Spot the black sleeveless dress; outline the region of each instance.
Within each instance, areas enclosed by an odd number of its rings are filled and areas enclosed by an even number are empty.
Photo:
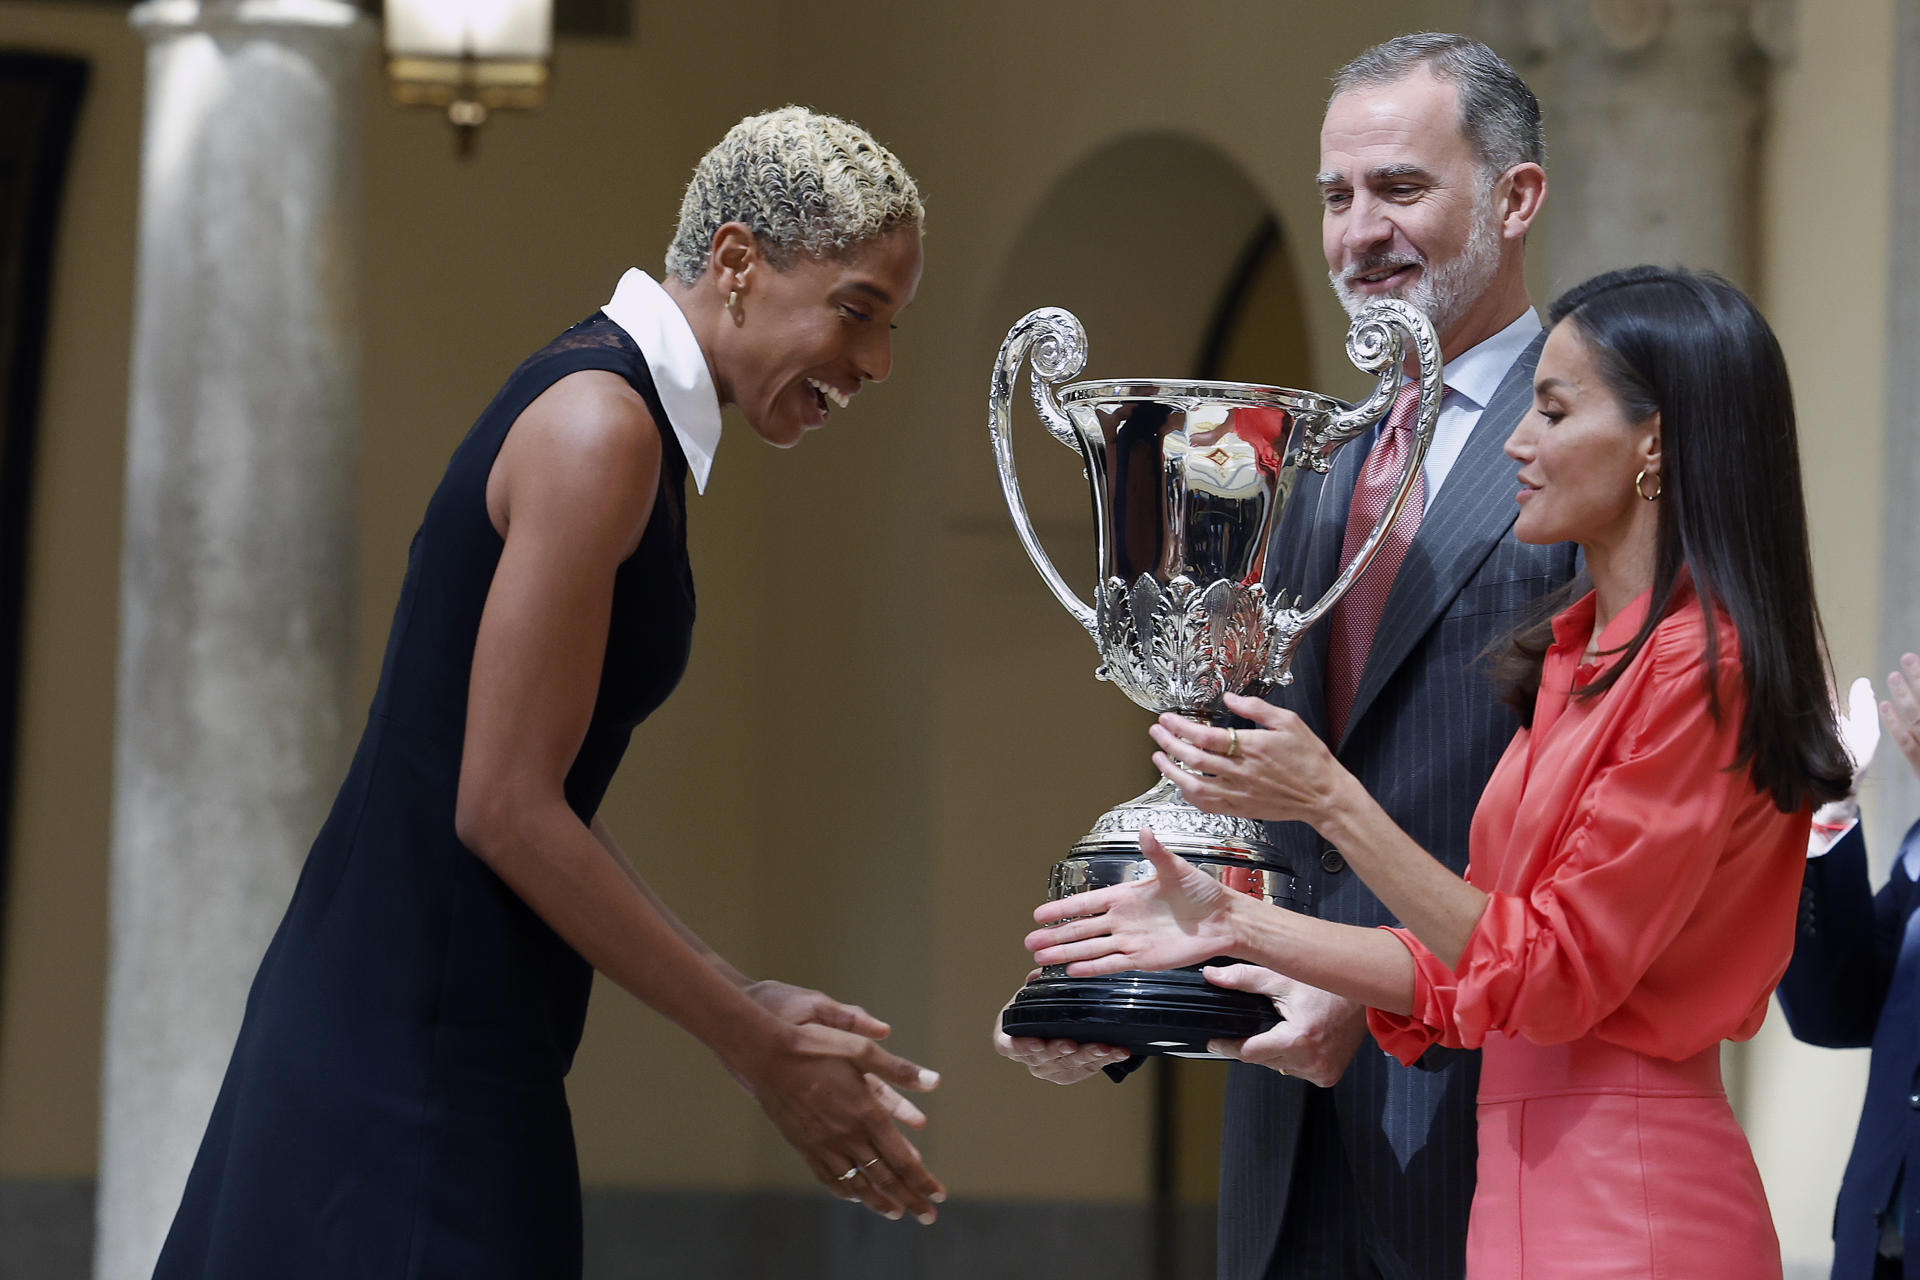
[[[563,375],[589,369],[619,372],[644,398],[664,443],[660,491],[639,547],[617,572],[604,668],[588,732],[564,784],[568,803],[583,821],[592,819],[635,725],[665,700],[685,670],[695,598],[684,540],[685,460],[640,352],[619,326],[599,313],[568,330],[517,369],[457,449],[416,534],[370,718],[346,779],[253,984],[232,1059],[156,1273],[157,1280],[398,1280],[577,1277],[581,1268],[581,1196],[564,1081],[582,1031],[592,969],[456,837],[453,823],[471,664],[481,612],[503,544],[486,514],[485,485],[496,454],[516,416]]]

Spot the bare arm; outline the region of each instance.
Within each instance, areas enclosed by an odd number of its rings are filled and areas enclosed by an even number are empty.
[[[771,1048],[775,1029],[657,912],[622,861],[609,855],[565,802],[563,783],[585,735],[600,677],[615,572],[646,526],[659,473],[660,440],[641,405],[622,396],[611,375],[576,375],[557,384],[526,410],[503,446],[488,487],[489,508],[505,526],[505,544],[488,596],[475,645],[456,819],[460,838],[597,969],[695,1034],[731,1066],[755,1065]]]
[[[600,818],[596,815],[589,828],[597,842],[629,878],[636,889],[653,909],[681,939],[711,966],[736,986],[743,989],[751,985],[751,979],[718,954],[675,914],[650,886],[618,845]]]
[[[1390,1013],[1409,1014],[1413,1008],[1414,968],[1410,953],[1398,939],[1379,929],[1338,924],[1268,905],[1246,895],[1229,892],[1233,900],[1228,904],[1231,933],[1245,940],[1235,949],[1212,953],[1240,956],[1275,970],[1305,984]]]
[[[658,483],[662,442],[639,397],[616,375],[593,372],[565,377],[530,406],[510,432],[488,481],[488,510],[506,540],[482,616],[474,654],[455,824],[462,841],[595,968],[701,1040],[741,1079],[824,1184],[893,1217],[905,1211],[930,1220],[939,1190],[865,1078],[868,1072],[901,1087],[926,1089],[934,1077],[854,1032],[777,1018],[743,991],[733,972],[669,915],[626,860],[613,854],[566,804],[563,783],[586,733],[600,677],[617,567],[639,545]],[[838,1175],[873,1160],[872,1172],[843,1183]]]
[[[1380,901],[1431,951],[1450,968],[1457,963],[1486,907],[1487,896],[1437,860],[1403,831],[1351,774],[1341,768],[1312,825],[1337,848]]]

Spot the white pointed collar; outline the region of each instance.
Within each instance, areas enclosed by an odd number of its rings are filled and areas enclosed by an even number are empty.
[[[704,493],[721,433],[722,422],[718,396],[702,348],[681,310],[660,284],[636,267],[625,271],[612,298],[601,310],[631,337],[643,355],[672,428],[683,451],[698,492]]]

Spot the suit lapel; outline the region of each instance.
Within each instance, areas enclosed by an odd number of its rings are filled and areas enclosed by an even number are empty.
[[[1424,517],[1392,586],[1364,666],[1342,744],[1365,715],[1389,679],[1506,532],[1517,515],[1514,478],[1519,465],[1504,455],[1504,442],[1531,402],[1533,376],[1545,335],[1544,331],[1521,353],[1489,401],[1439,491],[1440,503]]]

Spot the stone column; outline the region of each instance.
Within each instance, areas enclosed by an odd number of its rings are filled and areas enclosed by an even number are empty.
[[[1479,0],[1475,25],[1527,75],[1537,66],[1549,140],[1548,296],[1607,269],[1643,262],[1717,270],[1745,288],[1754,284],[1759,131],[1769,62],[1789,53],[1792,0]]]
[[[356,294],[360,120],[369,21],[344,0],[146,0],[130,19],[149,44],[125,502],[102,1143],[94,1275],[100,1280],[143,1280],[151,1274],[232,1048],[249,983],[336,787],[346,756],[355,542],[352,471],[358,412]]]

